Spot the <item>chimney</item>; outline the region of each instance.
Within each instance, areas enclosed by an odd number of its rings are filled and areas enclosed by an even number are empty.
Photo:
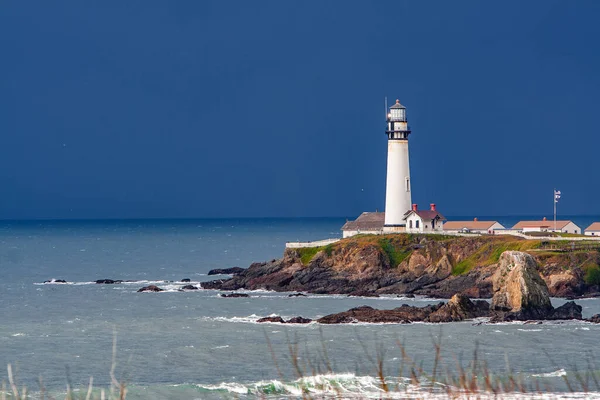
[[[547,218],[545,217],[543,217],[543,221],[547,221]]]
[[[412,211],[416,211],[415,212],[419,209],[418,208],[417,204],[412,204]]]
[[[432,203],[431,202],[430,207],[431,211],[436,211],[436,204]]]
[[[474,222],[477,222],[478,220],[478,219],[476,216],[474,219]]]

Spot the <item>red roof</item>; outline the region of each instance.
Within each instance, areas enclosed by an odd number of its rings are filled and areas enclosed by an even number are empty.
[[[446,219],[442,214],[437,211],[431,210],[411,210],[407,212],[406,212],[403,219],[407,219],[410,215],[411,213],[415,213],[416,214],[423,220],[433,220],[437,217],[441,220],[446,220]]]

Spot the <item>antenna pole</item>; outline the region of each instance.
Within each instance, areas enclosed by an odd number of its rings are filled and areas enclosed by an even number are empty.
[[[385,108],[384,112],[385,111],[384,115],[387,122],[387,115],[388,111],[387,102],[387,96],[385,96]]]
[[[557,206],[556,191],[555,187],[553,192],[554,210],[554,230],[556,233],[556,216],[557,210],[556,212]]]

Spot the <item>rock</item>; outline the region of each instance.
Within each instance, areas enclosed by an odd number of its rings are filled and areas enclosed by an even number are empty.
[[[415,298],[415,295],[410,293],[409,294],[399,295],[398,296],[398,297],[411,298]]]
[[[305,324],[312,322],[312,320],[307,318],[304,318],[300,316],[298,316],[292,318],[287,321],[286,322],[286,323]]]
[[[221,274],[230,275],[238,275],[246,270],[244,268],[236,267],[231,267],[233,268],[217,269],[209,270],[208,275],[223,275]]]
[[[282,317],[278,316],[272,316],[268,317],[261,318],[256,322],[262,323],[266,322],[285,323],[285,322]]]
[[[59,279],[50,279],[52,280],[47,280],[43,282],[45,283],[69,283],[65,280]]]
[[[345,312],[327,315],[317,320],[318,323],[327,324],[354,323],[360,322],[379,323],[407,323],[419,321],[426,321],[431,313],[438,310],[444,303],[439,303],[434,305],[430,305],[423,307],[417,307],[406,305],[390,310],[378,310],[368,306],[363,306],[351,309]]]
[[[308,297],[305,294],[301,293],[297,293],[293,294],[289,294],[288,297]]]
[[[159,292],[164,291],[164,290],[154,285],[151,285],[147,286],[141,288],[136,292]]]
[[[220,296],[226,298],[244,298],[251,297],[247,294],[243,293],[235,293],[225,294],[221,293]]]
[[[553,309],[546,284],[539,274],[536,268],[536,263],[532,256],[526,253],[515,251],[506,251],[501,254],[496,271],[493,276],[493,295],[491,309],[498,314],[497,320],[517,320],[544,319],[551,315]]]
[[[94,282],[97,284],[119,284],[123,282],[123,280],[117,280],[105,279],[101,279]]]
[[[183,278],[185,279],[181,279],[182,284],[183,283],[187,283],[191,282],[191,279],[187,278]]]
[[[552,313],[548,319],[559,320],[578,319],[578,320],[582,319],[582,307],[578,305],[573,301],[569,301],[559,307],[554,309]]]
[[[199,288],[193,285],[186,285],[181,288],[181,290],[187,291],[185,290],[199,290]]]
[[[456,294],[445,304],[431,314],[428,319],[429,322],[448,322],[461,321],[481,317],[489,316],[489,303],[483,300],[472,302],[469,298],[462,294]]]
[[[600,323],[600,314],[596,314],[589,318],[586,320],[593,323]]]

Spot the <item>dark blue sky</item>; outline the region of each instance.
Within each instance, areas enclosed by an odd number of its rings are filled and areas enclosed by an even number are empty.
[[[323,1],[301,2],[275,1],[204,1],[146,2],[3,2],[0,13],[0,218],[81,218],[350,216],[385,206],[386,143],[383,98],[402,99],[413,133],[410,140],[413,201],[423,206],[433,201],[447,215],[552,214],[552,188],[564,192],[558,209],[565,214],[600,214],[600,22],[600,1],[485,2],[481,1]]]

